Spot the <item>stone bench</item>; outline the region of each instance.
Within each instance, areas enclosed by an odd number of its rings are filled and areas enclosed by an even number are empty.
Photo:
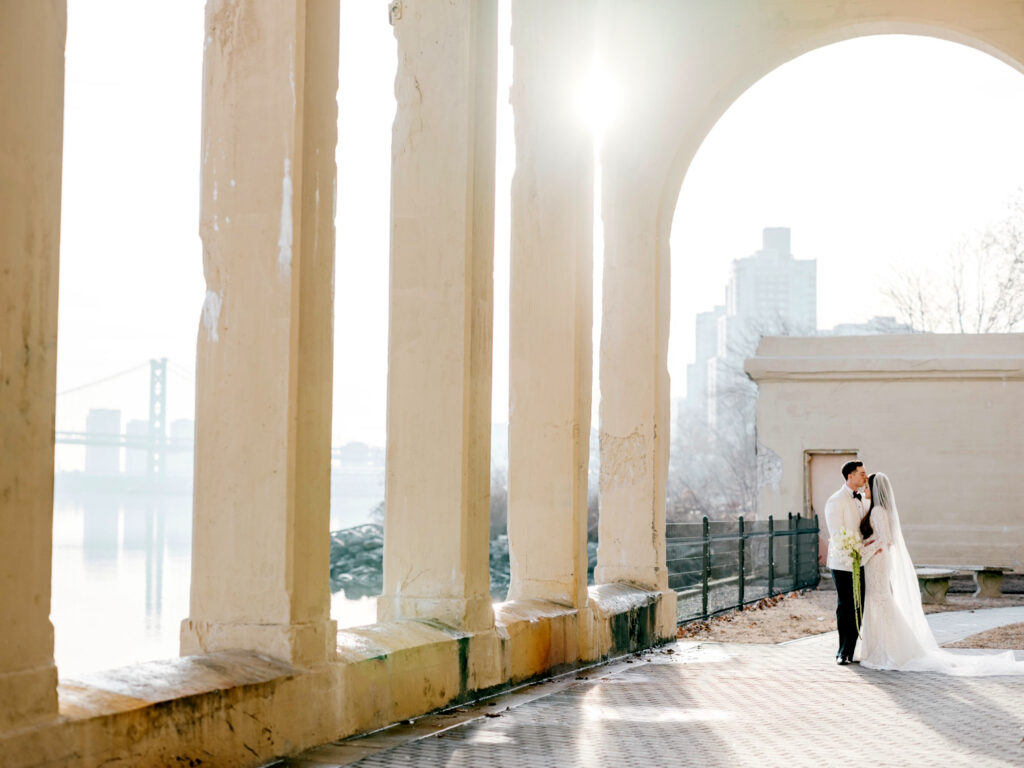
[[[917,567],[915,569],[921,592],[922,603],[929,604],[946,604],[946,594],[949,588],[950,579],[957,571],[944,568],[932,567]]]
[[[976,588],[973,597],[986,598],[999,598],[1002,594],[1001,588],[1005,573],[1010,572],[1014,569],[1007,566],[970,565],[925,565],[917,569],[919,573],[921,569],[934,569],[949,570],[957,573],[968,572],[973,574]]]

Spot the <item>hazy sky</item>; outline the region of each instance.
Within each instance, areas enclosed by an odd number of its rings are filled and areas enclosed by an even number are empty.
[[[878,290],[895,263],[906,269],[942,258],[953,239],[999,216],[1007,197],[1024,181],[1024,77],[984,53],[929,38],[886,36],[848,41],[807,54],[766,76],[735,103],[705,140],[683,184],[673,228],[673,317],[669,367],[676,393],[685,385],[685,366],[693,354],[693,316],[723,295],[730,262],[758,250],[763,226],[790,226],[795,255],[818,260],[819,325],[827,327],[890,312]],[[170,357],[169,418],[191,417],[196,329],[204,296],[198,223],[203,5],[200,0],[70,0],[66,76],[58,392],[163,356]],[[334,441],[383,442],[385,422],[390,145],[396,53],[385,0],[342,0],[336,291]],[[508,90],[511,69],[506,1],[502,15],[496,218],[494,422],[507,421],[508,191],[514,160]],[[145,370],[58,399],[58,429],[82,429],[88,407],[121,407],[124,420],[148,414],[148,374]],[[71,449],[57,460],[74,461]]]

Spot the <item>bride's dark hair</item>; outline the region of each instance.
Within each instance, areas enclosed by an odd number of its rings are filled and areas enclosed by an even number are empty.
[[[871,503],[868,510],[860,524],[860,531],[863,538],[868,539],[874,533],[870,521],[871,512],[875,504],[875,480],[876,474],[872,473],[868,478],[868,483],[871,496]]]

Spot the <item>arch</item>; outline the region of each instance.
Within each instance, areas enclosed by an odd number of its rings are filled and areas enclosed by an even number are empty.
[[[727,110],[752,86],[783,65],[813,51],[838,43],[869,36],[902,34],[930,37],[967,46],[992,56],[1024,75],[1024,44],[1018,43],[1019,51],[976,30],[968,30],[932,17],[908,17],[898,19],[850,20],[796,39],[781,41],[769,51],[769,57],[744,70],[734,73],[733,77],[714,89],[716,96],[701,113],[700,118],[677,144],[668,167],[659,198],[659,248],[667,255],[675,210],[687,171],[701,145]],[[1018,39],[1024,40],[1024,17],[1020,17],[1015,27]],[[970,2],[959,2],[964,17],[970,17]]]
[[[673,216],[684,176],[693,156],[717,120],[743,91],[783,63],[828,44],[876,34],[908,33],[935,37],[972,46],[1024,72],[1024,17],[1014,0],[953,0],[940,4],[925,0],[848,0],[842,3],[817,3],[810,0],[749,0],[726,4],[708,0],[680,3],[654,0],[641,3],[602,3],[603,20],[600,47],[607,67],[619,78],[620,118],[607,128],[602,146],[602,214],[605,246],[600,356],[602,473],[600,546],[597,581],[625,580],[657,589],[664,589],[664,532],[668,453],[670,383],[667,362],[670,319],[670,239]]]

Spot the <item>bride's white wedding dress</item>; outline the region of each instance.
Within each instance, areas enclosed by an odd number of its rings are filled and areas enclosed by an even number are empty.
[[[915,571],[904,541],[890,481],[883,473],[876,473],[874,483],[874,503],[870,518],[875,544],[866,548],[864,613],[860,640],[855,657],[865,667],[890,670],[937,672],[955,676],[1024,675],[1024,662],[1017,662],[1012,651],[993,655],[950,652],[939,648],[924,615]]]

